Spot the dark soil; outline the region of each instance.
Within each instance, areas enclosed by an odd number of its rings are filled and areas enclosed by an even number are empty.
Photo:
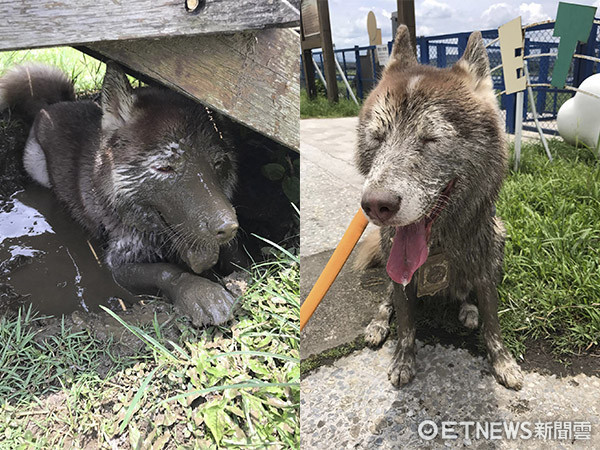
[[[12,119],[9,111],[0,115],[0,199],[5,199],[9,197],[18,190],[22,189],[28,181],[27,176],[24,171],[22,161],[22,154],[27,136],[27,130],[25,126],[21,121]]]
[[[551,345],[547,342],[542,340],[535,341],[531,340],[526,343],[526,351],[524,355],[524,361],[520,362],[521,367],[525,370],[534,371],[544,375],[548,375],[553,374],[559,377],[571,376],[581,374],[600,377],[600,350],[591,351],[577,355],[570,355],[558,357],[552,353]]]
[[[469,330],[464,328],[458,320],[458,305],[449,302],[440,308],[439,303],[432,307],[421,302],[418,309],[418,321],[416,338],[426,344],[449,346],[465,349],[474,356],[487,357],[485,348],[479,330]],[[558,355],[552,352],[551,344],[544,340],[529,340],[525,342],[526,349],[522,358],[517,361],[523,370],[536,372],[543,375],[554,375],[560,378],[579,374],[600,377],[600,351],[595,350],[575,355]],[[340,358],[366,346],[361,336],[353,342],[329,350],[323,354],[314,356],[304,360],[302,364],[308,370],[302,370],[302,379],[319,366],[330,365]],[[395,323],[395,318],[392,318],[391,338],[395,339],[396,332]]]

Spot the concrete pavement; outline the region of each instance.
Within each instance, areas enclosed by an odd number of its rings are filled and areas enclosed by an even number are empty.
[[[360,203],[362,179],[354,167],[352,158],[355,145],[357,118],[341,118],[337,119],[310,119],[301,121],[301,297],[305,298],[319,275],[358,209]],[[304,358],[352,341],[362,334],[362,330],[370,319],[370,315],[379,301],[384,280],[380,271],[371,271],[364,281],[373,284],[374,290],[365,290],[353,280],[359,276],[353,272],[348,263],[313,317],[303,331],[301,351]],[[337,322],[340,315],[342,320],[335,326],[330,325]]]

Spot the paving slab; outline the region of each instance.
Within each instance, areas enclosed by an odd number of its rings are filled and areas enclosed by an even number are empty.
[[[517,393],[496,383],[490,373],[491,367],[486,359],[472,356],[467,350],[437,345],[417,345],[417,374],[412,382],[400,389],[394,388],[387,379],[387,371],[396,342],[390,341],[379,350],[363,349],[320,368],[301,381],[301,441],[303,450],[332,448],[339,449],[389,449],[456,448],[490,449],[600,449],[600,379],[582,374],[561,378],[531,372],[525,374],[524,388]],[[443,426],[454,428],[455,438],[442,439]],[[588,431],[576,437],[574,431],[576,421]],[[517,439],[510,439],[505,427],[516,427]],[[471,422],[468,434],[459,422]],[[425,423],[419,435],[419,427],[426,420],[435,424]],[[476,425],[482,428],[478,437],[475,431]],[[491,438],[492,426],[496,439]],[[544,433],[537,436],[538,429]],[[570,426],[571,432],[564,431]]]
[[[315,254],[335,247],[341,238],[348,225],[360,206],[362,179],[354,167],[353,158],[356,139],[355,132],[358,118],[343,118],[339,119],[309,119],[301,121],[301,147],[300,151],[301,165],[301,256]]]
[[[305,299],[330,257],[360,205],[362,178],[355,169],[353,161],[356,139],[357,117],[333,119],[309,119],[301,121],[301,286],[301,302]],[[385,286],[385,273],[381,268],[358,274],[347,264],[301,334],[301,355],[303,359],[355,340],[361,334],[376,310]],[[371,230],[370,225],[365,235]]]
[[[386,292],[388,281],[387,275],[382,267],[359,272],[354,271],[350,265],[346,265],[319,306],[317,311],[306,325],[301,334],[301,358],[305,359],[342,345],[352,342],[364,334],[364,330],[372,318]],[[318,254],[301,258],[301,301],[303,302],[334,250],[329,250]]]

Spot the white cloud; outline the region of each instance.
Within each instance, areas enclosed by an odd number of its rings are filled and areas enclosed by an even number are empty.
[[[513,8],[506,3],[497,3],[490,6],[482,13],[481,18],[486,28],[495,28],[511,20],[515,17],[515,13]]]
[[[415,0],[417,35],[429,36],[448,33],[467,32],[477,29],[482,30],[495,28],[517,17],[522,15],[523,25],[554,18],[557,10],[558,0],[421,0]],[[334,42],[338,48],[368,45],[368,37],[366,31],[366,16],[369,10],[373,10],[376,16],[378,25],[382,30],[383,41],[391,40],[391,28],[390,13],[396,10],[396,0],[329,0],[330,12]],[[600,0],[560,0],[581,4],[594,5],[600,8]]]
[[[386,9],[379,7],[374,7],[370,8],[362,6],[357,8],[358,12],[347,16],[330,14],[330,17],[334,39],[335,48],[344,48],[353,47],[356,45],[364,46],[369,44],[367,29],[367,16],[369,11],[373,11],[376,17],[377,27],[382,29],[382,42],[388,42],[391,38],[391,13]]]
[[[533,3],[520,3],[518,10],[513,6],[506,3],[497,3],[490,6],[482,13],[481,18],[484,24],[490,28],[496,28],[521,15],[523,25],[529,24],[546,20],[551,18],[544,10],[544,8],[541,4],[532,2]]]
[[[543,6],[538,3],[522,3],[519,7],[519,13],[522,17],[522,24],[528,24],[548,20],[551,18],[544,10]]]
[[[453,14],[453,10],[448,4],[441,2],[437,0],[424,0],[423,3],[415,5],[415,12],[416,18],[421,19],[446,19],[451,18]]]
[[[433,28],[425,25],[421,25],[417,22],[416,29],[416,35],[419,36],[431,36],[435,34]]]

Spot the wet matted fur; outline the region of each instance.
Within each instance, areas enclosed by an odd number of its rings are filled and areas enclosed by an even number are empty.
[[[417,64],[406,26],[399,26],[390,60],[379,83],[366,100],[360,114],[356,160],[358,169],[365,178],[362,205],[371,222],[380,227],[380,254],[373,250],[373,238],[361,249],[363,264],[375,257],[387,262],[388,273],[392,279],[389,298],[383,302],[376,317],[366,329],[365,340],[371,346],[382,345],[389,332],[389,321],[394,309],[398,325],[398,343],[389,372],[390,381],[397,387],[407,383],[415,376],[415,305],[417,301],[418,279],[436,253],[445,262],[447,283],[436,294],[461,302],[459,318],[466,327],[476,328],[481,317],[483,336],[495,376],[506,387],[520,389],[523,379],[520,369],[503,344],[498,319],[498,295],[496,286],[501,274],[505,237],[501,220],[495,216],[495,204],[506,172],[507,152],[501,116],[493,90],[487,54],[480,33],[476,32],[470,36],[464,56],[452,67],[441,69]]]

